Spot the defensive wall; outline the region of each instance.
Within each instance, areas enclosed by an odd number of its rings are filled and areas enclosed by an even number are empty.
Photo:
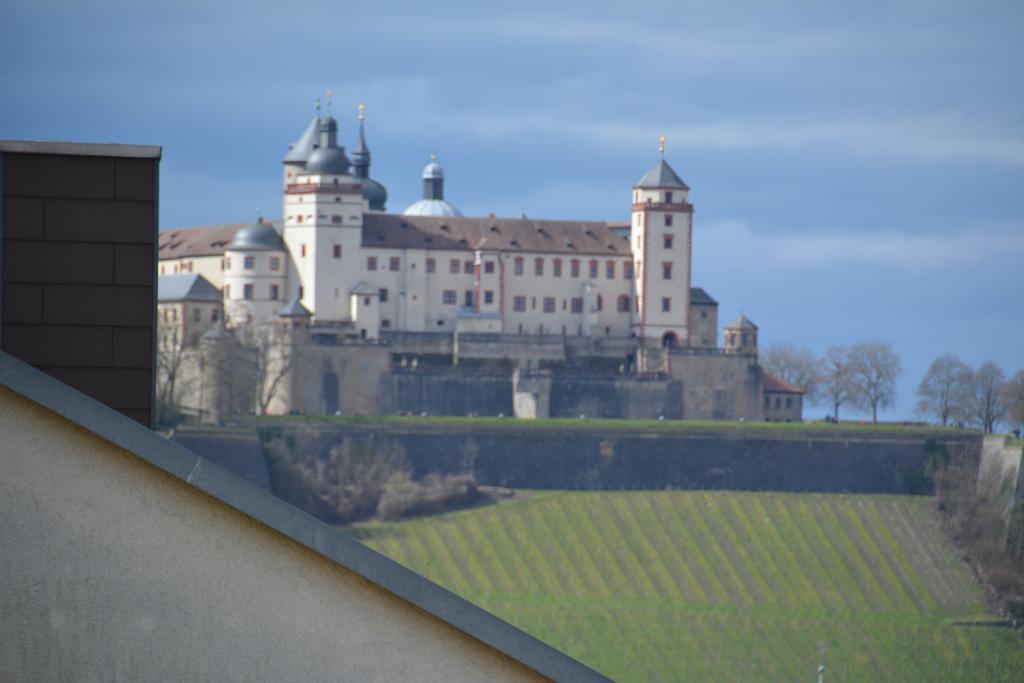
[[[308,421],[267,418],[252,426],[248,440],[252,460],[267,463],[260,441],[304,433],[318,457],[326,458],[332,447],[369,449],[404,456],[418,478],[432,471],[444,474],[471,472],[480,484],[515,488],[599,490],[606,489],[714,489],[771,491],[930,494],[929,473],[938,450],[967,461],[976,472],[981,455],[982,437],[976,433],[935,430],[878,431],[817,428],[776,430],[751,427],[628,426],[586,425],[527,423],[509,419],[508,425],[466,422],[457,426],[443,420],[433,424],[416,421]],[[218,430],[178,431],[174,440],[187,439],[190,448],[222,465],[231,466],[218,458]],[[279,495],[289,488],[269,467],[271,486]]]

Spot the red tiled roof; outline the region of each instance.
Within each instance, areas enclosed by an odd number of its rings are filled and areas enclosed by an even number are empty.
[[[805,393],[801,388],[786,382],[772,375],[762,369],[764,384],[764,391],[767,393],[780,393],[801,394]]]
[[[228,224],[169,229],[159,232],[158,258],[162,260],[186,257],[211,256],[223,254],[227,245],[232,239],[237,231],[250,223],[234,223]]]
[[[521,218],[414,216],[370,213],[364,216],[362,247],[410,248],[456,250],[471,250],[479,248],[537,253],[555,253],[616,256],[629,256],[631,252],[629,240],[611,231],[610,223],[594,221],[564,221]]]

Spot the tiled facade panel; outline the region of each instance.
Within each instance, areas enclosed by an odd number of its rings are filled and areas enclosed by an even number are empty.
[[[6,351],[146,425],[151,424],[154,379],[153,328],[155,305],[155,263],[157,179],[157,158],[0,152],[0,172],[3,178],[2,265],[3,293],[1,347]]]

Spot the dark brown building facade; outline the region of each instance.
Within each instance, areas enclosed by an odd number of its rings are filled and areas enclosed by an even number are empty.
[[[155,378],[156,254],[160,147],[74,143],[0,141],[0,249],[2,253],[0,320],[0,348],[145,425],[152,426]]]

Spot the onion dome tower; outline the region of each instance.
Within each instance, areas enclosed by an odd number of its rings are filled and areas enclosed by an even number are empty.
[[[360,103],[358,116],[359,124],[359,139],[352,156],[354,177],[359,181],[362,186],[364,198],[367,200],[370,211],[386,211],[387,190],[382,184],[370,178],[369,173],[371,161],[371,154],[366,144],[364,127],[365,113],[365,106]]]
[[[337,146],[337,122],[332,116],[321,118],[319,123],[320,137],[319,143],[309,156],[305,166],[305,174],[329,174],[348,175],[351,165],[342,147]]]
[[[417,216],[441,216],[456,217],[464,215],[457,207],[444,199],[444,174],[443,170],[436,160],[436,155],[431,155],[431,161],[424,168],[422,173],[423,183],[423,198],[410,206],[405,210],[404,215]]]

